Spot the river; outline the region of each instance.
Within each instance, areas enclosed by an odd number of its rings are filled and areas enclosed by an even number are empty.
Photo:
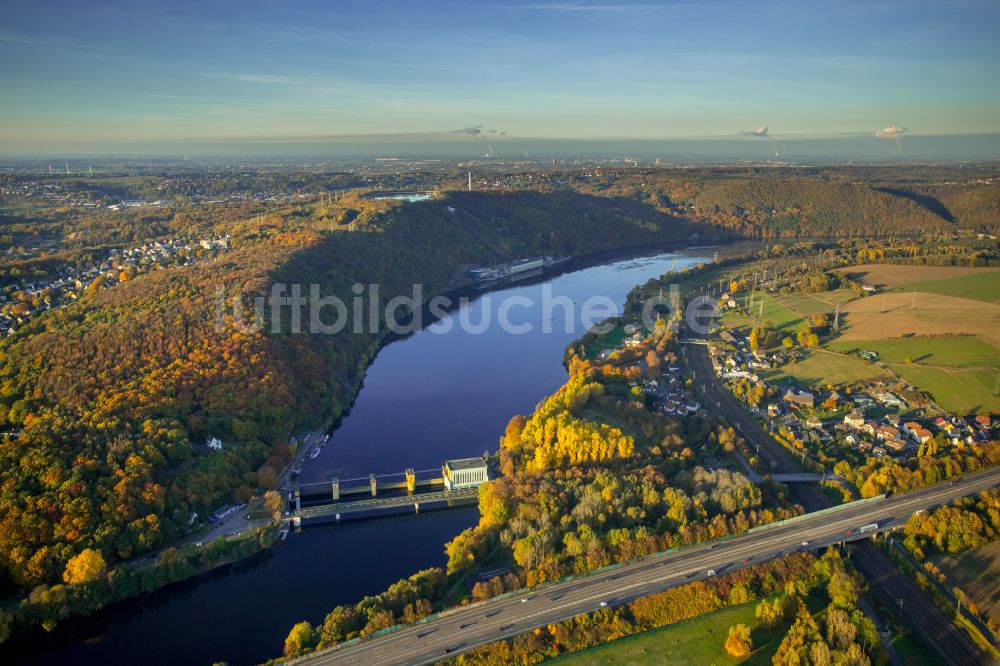
[[[579,309],[591,296],[606,296],[620,309],[630,288],[667,271],[705,261],[711,249],[640,255],[568,272],[531,284],[516,284],[478,297],[454,310],[452,327],[443,320],[385,346],[368,369],[362,390],[319,457],[303,467],[302,483],[401,470],[436,468],[446,459],[475,456],[498,447],[498,440],[512,414],[529,414],[537,402],[566,381],[562,360],[564,348],[585,331]],[[232,666],[256,663],[279,654],[290,625],[304,619],[320,624],[326,611],[339,604],[354,602],[421,568],[445,565],[443,543],[479,519],[475,506],[304,529],[259,558],[196,580],[178,584],[137,601],[127,602],[80,621],[69,622],[43,641],[42,652],[16,656],[19,663],[41,665],[75,663],[132,664],[207,664],[223,660]],[[567,328],[564,307],[543,308],[544,294],[567,298],[574,313]],[[506,333],[498,321],[503,315],[512,324],[532,329],[522,334]],[[469,333],[460,321],[478,324],[490,321],[482,333]]]

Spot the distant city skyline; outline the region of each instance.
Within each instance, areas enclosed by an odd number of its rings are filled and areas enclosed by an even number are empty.
[[[434,142],[475,153],[483,142],[502,144],[518,138],[587,140],[732,138],[765,144],[783,139],[871,137],[875,154],[901,152],[909,136],[1000,133],[1000,47],[995,34],[1000,8],[996,2],[693,2],[641,3],[581,2],[414,3],[398,2],[275,2],[226,0],[219,2],[12,3],[0,8],[0,85],[0,154],[111,153],[213,142],[250,144],[353,136],[378,143]]]

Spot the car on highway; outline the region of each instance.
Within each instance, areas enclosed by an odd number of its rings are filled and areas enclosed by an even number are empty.
[[[525,603],[531,598],[529,597],[525,597],[521,599],[521,603]]]
[[[714,576],[716,575],[716,571],[713,569],[708,569],[706,573],[707,576]]]
[[[802,541],[801,544],[803,546],[807,546],[809,545],[809,541]]]
[[[600,607],[606,607],[608,606],[608,602],[606,601],[601,601],[600,603]]]
[[[748,564],[751,560],[751,558],[744,558],[742,561],[743,564]]]

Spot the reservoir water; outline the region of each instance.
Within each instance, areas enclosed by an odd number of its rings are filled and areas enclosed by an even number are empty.
[[[440,321],[384,347],[368,369],[362,390],[319,457],[303,467],[302,483],[362,475],[439,467],[445,459],[475,456],[494,450],[510,416],[530,413],[538,401],[566,381],[562,360],[564,348],[585,331],[580,309],[589,298],[602,295],[621,308],[629,289],[649,278],[710,259],[714,250],[704,249],[630,257],[568,272],[531,284],[516,284],[475,298],[452,313],[453,326]],[[475,506],[457,509],[306,528],[261,557],[198,580],[178,584],[143,599],[125,603],[60,628],[43,640],[42,652],[14,656],[20,664],[100,663],[105,664],[209,664],[222,660],[233,666],[257,663],[280,654],[285,636],[295,622],[306,619],[319,624],[327,611],[339,604],[355,602],[422,568],[445,565],[444,543],[479,519]],[[503,331],[500,318],[528,331],[518,334]],[[473,326],[489,322],[480,333],[470,332],[463,319]],[[546,311],[545,298],[559,303]]]

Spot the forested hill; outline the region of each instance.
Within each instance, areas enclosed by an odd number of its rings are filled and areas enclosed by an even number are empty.
[[[287,440],[295,431],[340,413],[350,402],[366,364],[377,349],[378,336],[345,331],[331,336],[242,330],[230,317],[220,330],[215,325],[217,288],[251,301],[277,282],[322,285],[324,294],[336,293],[349,302],[352,283],[379,283],[383,302],[421,282],[428,297],[440,290],[460,264],[543,254],[573,254],[689,237],[689,225],[638,202],[563,192],[550,195],[523,192],[508,194],[458,193],[426,202],[405,205],[348,200],[334,205],[305,205],[284,214],[221,222],[214,231],[231,234],[233,249],[212,260],[169,270],[147,272],[113,287],[89,289],[77,302],[37,317],[0,342],[0,418],[7,433],[0,442],[0,561],[7,576],[23,588],[61,582],[68,560],[85,548],[95,548],[110,562],[165,544],[187,525],[191,511],[201,515],[225,501],[241,500],[271,485],[288,456]],[[222,439],[224,450],[213,451],[204,446],[209,436]]]
[[[949,221],[913,198],[881,190],[869,184],[770,174],[751,178],[734,176],[716,177],[700,174],[696,177],[681,177],[673,173],[659,175],[655,172],[632,175],[626,172],[588,179],[576,179],[574,186],[585,192],[634,198],[648,203],[670,214],[681,215],[719,228],[725,233],[758,237],[847,236],[916,233],[951,229]]]
[[[950,227],[945,219],[911,199],[879,191],[866,185],[825,183],[808,180],[754,180],[715,182],[702,187],[690,201],[694,219],[704,219],[738,233],[763,234],[770,237],[876,235],[896,233],[918,233],[945,229]]]
[[[960,190],[932,191],[947,209],[959,225],[974,229],[981,228],[995,233],[1000,231],[1000,184],[992,184],[968,189]]]

